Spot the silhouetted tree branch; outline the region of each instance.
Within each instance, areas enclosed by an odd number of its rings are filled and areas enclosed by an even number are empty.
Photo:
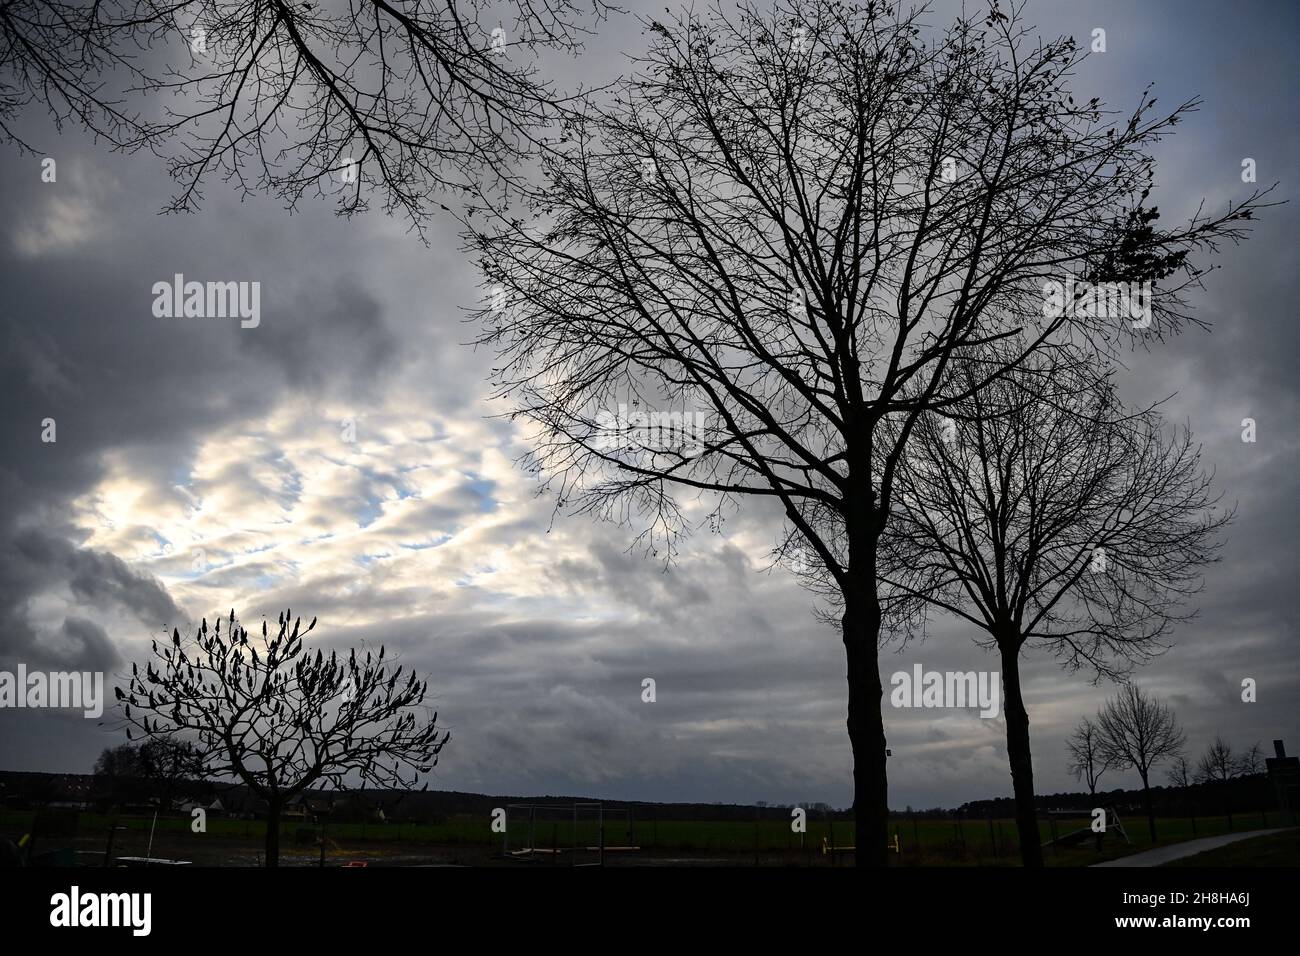
[[[168,208],[188,212],[200,203],[204,183],[216,176],[246,193],[270,192],[292,207],[309,191],[338,196],[343,215],[366,208],[371,191],[381,196],[384,210],[401,212],[418,231],[438,201],[505,176],[523,152],[544,144],[565,102],[541,76],[533,59],[540,49],[574,51],[587,31],[576,0],[514,0],[504,6],[514,13],[505,26],[481,23],[482,5],[435,0],[325,0],[303,3],[286,0],[98,0],[90,4],[13,0],[0,6],[0,133],[17,140],[11,121],[26,104],[39,100],[60,120],[76,120],[121,147],[148,146],[167,155],[180,188]],[[163,107],[146,115],[123,112],[125,103],[141,106],[159,102]],[[604,0],[592,0],[590,10],[598,17],[605,13]]]

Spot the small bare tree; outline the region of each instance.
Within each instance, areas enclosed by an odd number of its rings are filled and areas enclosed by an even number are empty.
[[[1212,785],[1222,793],[1224,810],[1230,831],[1233,826],[1232,791],[1230,780],[1251,773],[1257,773],[1262,763],[1262,747],[1257,741],[1245,754],[1238,754],[1217,734],[1213,742],[1208,746],[1198,760],[1196,770],[1196,778],[1198,782]]]
[[[184,741],[199,758],[204,777],[238,779],[267,803],[266,866],[279,865],[279,819],[288,800],[321,783],[338,789],[350,781],[377,787],[410,787],[433,768],[450,735],[437,729],[437,712],[426,720],[416,719],[427,694],[427,683],[386,663],[384,647],[359,659],[354,648],[344,660],[334,652],[306,652],[303,638],[315,627],[315,618],[304,631],[288,611],[278,617],[278,630],[270,636],[264,621],[260,640],[238,624],[232,610],[224,633],[220,618],[211,630],[204,620],[193,637],[183,640],[175,629],[170,642],[153,643],[153,656],[142,673],[135,663],[125,689],[115,688],[129,739],[134,731],[151,740]]]
[[[1196,808],[1192,799],[1192,787],[1196,785],[1196,778],[1194,770],[1184,755],[1180,753],[1172,761],[1170,768],[1167,772],[1167,778],[1172,786],[1178,788],[1180,801],[1189,817],[1191,823],[1193,836],[1197,834],[1197,823]]]
[[[1239,758],[1233,751],[1232,746],[1216,734],[1213,743],[1209,745],[1198,760],[1196,775],[1200,782],[1228,781],[1239,774]]]
[[[1013,371],[918,422],[895,477],[894,512],[885,533],[881,576],[887,583],[955,615],[978,630],[981,645],[997,649],[1001,661],[1007,740],[1022,858],[1026,866],[1043,866],[1035,805],[1028,711],[1021,691],[1020,660],[1035,647],[1053,654],[1069,669],[1090,668],[1095,679],[1118,678],[1165,647],[1160,640],[1175,621],[1191,615],[1180,603],[1200,586],[1201,567],[1215,558],[1216,534],[1230,515],[1213,513],[1216,504],[1189,433],[1168,434],[1154,410],[1130,413],[1121,408],[1112,385],[1085,362],[1043,354],[1027,358]],[[957,363],[953,373],[970,384],[1003,359],[1001,347]]]
[[[139,760],[142,777],[150,784],[161,810],[165,812],[170,811],[178,789],[188,782],[201,779],[206,772],[206,765],[202,755],[191,741],[164,737],[145,741],[140,745]]]
[[[1095,796],[1099,780],[1109,765],[1101,751],[1099,730],[1090,718],[1084,717],[1067,740],[1067,747],[1070,757],[1069,771],[1076,780],[1083,780],[1086,784],[1090,794]]]
[[[647,548],[670,555],[689,524],[678,496],[705,497],[701,523],[715,526],[740,500],[771,502],[789,523],[780,550],[804,553],[825,571],[842,601],[839,629],[845,647],[859,864],[886,863],[888,801],[878,651],[883,615],[878,577],[879,540],[890,514],[899,459],[921,416],[961,400],[1038,348],[1065,336],[1106,348],[1136,333],[1131,323],[1068,304],[1048,315],[1043,283],[1073,275],[1085,282],[1157,282],[1144,335],[1170,333],[1191,318],[1181,293],[1202,274],[1187,255],[1239,234],[1258,199],[1174,229],[1160,229],[1150,197],[1151,147],[1194,103],[1159,117],[1148,95],[1122,120],[1093,100],[1076,104],[1066,84],[1082,56],[1071,37],[1046,41],[995,6],[983,22],[964,18],[923,39],[920,15],[893,3],[844,4],[829,0],[782,0],[769,10],[747,5],[648,23],[652,46],[631,77],[570,122],[566,140],[545,155],[540,182],[523,209],[485,202],[475,236],[488,292],[481,341],[500,355],[495,384],[532,440],[527,466],[540,475],[562,509],[635,523]],[[954,359],[1015,336],[1020,351],[968,383],[947,374]],[[659,413],[690,421],[689,436],[647,440],[646,415]]]
[[[1185,791],[1196,783],[1195,774],[1185,755],[1180,754],[1172,760],[1171,765],[1166,774],[1170,784]]]
[[[1153,842],[1157,839],[1155,816],[1150,794],[1149,776],[1153,767],[1166,760],[1174,759],[1182,753],[1186,739],[1171,709],[1145,692],[1138,686],[1130,683],[1123,686],[1115,697],[1106,703],[1098,715],[1098,725],[1101,732],[1102,751],[1115,767],[1136,769],[1142,781],[1144,807],[1148,820],[1150,837]]]
[[[1256,741],[1242,754],[1238,761],[1238,773],[1243,776],[1257,774],[1265,771],[1265,754],[1261,742]]]

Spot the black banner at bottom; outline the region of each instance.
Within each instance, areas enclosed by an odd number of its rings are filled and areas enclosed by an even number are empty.
[[[856,870],[657,868],[550,868],[522,866],[516,869],[431,868],[243,869],[17,869],[0,871],[0,916],[9,942],[41,935],[84,943],[237,945],[246,940],[333,944],[405,945],[412,937],[532,946],[554,941],[605,946],[636,939],[746,941],[809,940],[820,933],[902,943],[979,942],[991,931],[1045,931],[1064,942],[1119,936],[1184,939],[1193,933],[1223,943],[1241,934],[1286,932],[1296,921],[1296,869],[962,869]]]

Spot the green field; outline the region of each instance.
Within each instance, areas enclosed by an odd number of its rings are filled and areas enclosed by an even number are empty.
[[[824,852],[823,847],[851,847],[855,838],[851,823],[808,819],[806,835],[794,834],[786,820],[742,821],[658,821],[642,817],[629,826],[624,817],[611,815],[606,821],[606,847],[637,845],[643,856],[693,854],[745,863],[824,865],[850,863],[852,854]],[[1013,820],[919,820],[891,820],[891,863],[903,866],[1015,866],[1020,862]],[[502,839],[481,816],[436,823],[326,823],[322,830],[330,855],[374,853],[389,856],[425,847],[462,848],[470,858],[486,858],[502,850]],[[1231,831],[1226,816],[1196,819],[1158,818],[1159,842],[1150,843],[1144,818],[1128,818],[1124,822],[1131,845],[1115,834],[1108,835],[1099,853],[1091,838],[1076,846],[1043,849],[1048,866],[1082,866],[1173,842],[1282,824],[1277,814],[1264,815],[1236,815]],[[265,837],[265,822],[208,817],[206,834],[193,834],[189,816],[159,817],[153,836],[155,846],[186,857],[221,846],[238,859],[258,853]],[[151,816],[119,816],[79,813],[73,830],[38,838],[43,849],[73,843],[89,856],[105,846],[110,825],[118,827],[114,837],[114,855],[142,853],[154,822]],[[531,842],[540,849],[594,846],[600,839],[594,820],[583,819],[575,833],[572,818],[556,814],[554,819],[539,819],[533,823]],[[319,852],[321,829],[307,821],[291,818],[281,822],[281,847],[306,858]],[[0,832],[13,839],[31,831],[36,811],[0,811]],[[529,842],[527,822],[521,815],[511,820],[511,850]],[[1088,825],[1088,817],[1056,819],[1058,836]],[[1040,820],[1041,841],[1052,839],[1052,824]]]

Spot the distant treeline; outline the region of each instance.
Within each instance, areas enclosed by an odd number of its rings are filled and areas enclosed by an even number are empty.
[[[578,803],[601,803],[607,812],[631,810],[637,819],[668,821],[777,819],[791,816],[791,806],[770,804],[664,803],[606,800],[574,795],[508,796],[449,791],[366,790],[310,791],[304,795],[313,810],[338,818],[356,817],[358,808],[382,809],[387,821],[436,823],[451,817],[490,816],[494,808],[530,803],[551,808],[569,807]],[[0,802],[12,809],[74,804],[99,811],[145,809],[151,806],[151,780],[107,781],[94,775],[0,771]],[[1239,813],[1276,809],[1276,796],[1264,773],[1179,787],[1152,787],[1157,814],[1167,816]],[[208,805],[218,799],[229,816],[260,816],[258,804],[241,785],[186,780],[177,786],[171,802],[178,805],[191,801]],[[1136,813],[1141,809],[1141,790],[1116,789],[1092,794],[1078,792],[1037,795],[1038,810],[1077,810],[1084,814],[1099,805]],[[967,802],[956,809],[940,808],[893,810],[890,816],[897,819],[1009,818],[1015,814],[1012,797]],[[800,804],[812,820],[851,820],[851,809],[810,802]]]
[[[1191,784],[1185,787],[1167,786],[1152,786],[1151,795],[1156,813],[1162,816],[1205,815],[1277,809],[1277,796],[1265,773],[1256,773],[1228,779]],[[1038,810],[1077,810],[1085,812],[1095,807],[1109,807],[1121,811],[1141,812],[1142,790],[1113,789],[1092,794],[1077,792],[1036,795],[1035,803]],[[1014,810],[1014,799],[1007,797],[969,802],[953,811],[944,810],[928,811],[917,816],[1008,817]]]
[[[791,807],[708,803],[660,803],[613,800],[571,795],[509,796],[447,791],[406,791],[369,789],[341,791],[309,790],[303,795],[311,807],[325,813],[339,806],[381,808],[388,822],[436,823],[451,817],[478,816],[489,819],[494,809],[510,805],[529,804],[557,808],[582,803],[601,803],[607,812],[631,810],[635,818],[665,821],[773,819],[790,816]],[[114,809],[143,809],[154,795],[153,781],[141,779],[107,779],[94,775],[0,771],[0,802],[13,809],[75,804],[103,812]],[[245,786],[200,781],[183,781],[175,785],[171,802],[178,805],[191,801],[207,805],[219,799],[228,814],[259,816],[259,802],[251,798]],[[812,819],[849,819],[852,812],[819,803],[802,804]]]

